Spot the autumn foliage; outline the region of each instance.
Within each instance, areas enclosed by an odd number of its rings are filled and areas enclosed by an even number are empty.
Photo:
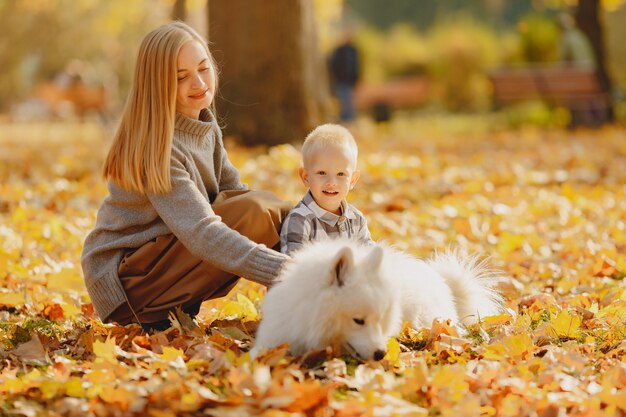
[[[498,130],[495,125],[453,119],[401,120],[380,128],[362,123],[355,132],[360,146],[361,180],[349,198],[368,218],[374,239],[384,239],[420,257],[451,246],[490,256],[490,263],[505,273],[498,286],[506,297],[507,314],[485,318],[462,334],[447,323],[435,322],[430,329],[406,329],[391,342],[384,361],[363,363],[334,348],[293,358],[282,345],[251,362],[248,354],[259,319],[258,308],[265,289],[243,281],[228,298],[204,303],[196,322],[183,314],[172,314],[172,328],[162,333],[144,334],[138,326],[105,325],[96,319],[82,280],[79,259],[83,237],[94,226],[95,212],[107,191],[98,174],[111,135],[92,125],[2,125],[0,131],[0,415],[143,416],[163,417],[177,415],[262,416],[622,416],[626,414],[626,134],[621,128],[585,131]],[[296,202],[305,191],[297,178],[299,151],[291,146],[247,150],[229,143],[229,155],[251,187],[275,191],[282,198]]]

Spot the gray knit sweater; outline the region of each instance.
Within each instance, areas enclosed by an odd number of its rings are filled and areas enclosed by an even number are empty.
[[[208,111],[202,110],[199,121],[180,114],[176,115],[171,156],[171,191],[166,194],[141,193],[125,190],[109,180],[109,194],[98,211],[95,229],[86,237],[81,259],[86,286],[95,310],[103,321],[107,322],[114,310],[127,300],[118,275],[118,267],[126,250],[138,248],[158,236],[173,233],[193,255],[225,271],[266,285],[273,280],[288,257],[265,246],[257,244],[225,225],[213,211],[210,203],[220,191],[246,188],[240,181],[239,173],[229,160],[223,145],[220,130]]]

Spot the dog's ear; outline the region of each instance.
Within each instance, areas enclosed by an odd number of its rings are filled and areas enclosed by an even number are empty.
[[[366,270],[373,271],[378,271],[380,268],[383,260],[383,256],[384,252],[381,246],[375,245],[370,251],[368,255],[363,262],[363,266]]]
[[[347,273],[354,265],[354,256],[352,250],[348,247],[343,247],[337,254],[334,259],[332,263],[332,267],[330,273],[330,280],[329,284],[336,285],[340,287],[344,285],[347,277]]]

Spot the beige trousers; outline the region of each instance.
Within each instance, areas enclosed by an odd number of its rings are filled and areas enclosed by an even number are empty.
[[[134,315],[127,304],[122,305],[111,316],[112,320],[124,325],[139,319],[141,323],[150,323],[168,319],[169,312],[179,306],[191,315],[196,315],[203,300],[225,296],[235,285],[239,278],[221,270],[191,254],[183,244],[171,233],[157,238],[126,254],[120,264],[118,272]],[[269,192],[241,190],[232,190],[219,193],[212,205],[214,212],[221,217],[224,223],[255,242],[264,244],[271,249],[280,243],[279,231],[282,220],[291,208],[290,204],[279,199]]]

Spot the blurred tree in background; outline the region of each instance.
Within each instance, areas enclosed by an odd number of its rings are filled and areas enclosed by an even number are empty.
[[[246,144],[274,144],[300,140],[316,125],[326,120],[329,95],[324,61],[319,48],[313,4],[310,0],[274,0],[265,2],[244,0],[232,0],[226,1],[209,1],[209,38],[215,56],[221,68],[217,108],[226,120],[225,131],[238,137]]]
[[[626,11],[626,7],[623,6],[610,13],[606,14],[605,19],[607,29],[606,32],[606,46],[609,54],[608,61],[609,71],[613,76],[615,81],[623,88],[626,86],[626,46],[624,40],[626,37]]]
[[[433,82],[431,103],[452,111],[487,110],[490,106],[490,86],[486,76],[488,69],[502,65],[524,65],[530,63],[557,63],[557,52],[560,34],[557,23],[558,15],[566,11],[573,11],[581,28],[591,40],[598,39],[594,48],[598,62],[599,77],[608,93],[618,93],[626,83],[626,47],[618,34],[625,34],[625,29],[618,16],[626,16],[626,7],[623,0],[549,0],[541,1],[519,0],[512,1],[482,0],[467,2],[452,0],[427,0],[416,3],[409,0],[397,0],[392,8],[383,0],[347,0],[352,13],[362,18],[365,26],[358,31],[357,41],[364,56],[364,81],[371,83],[382,83],[401,74],[422,74]],[[621,82],[616,89],[607,81],[614,77]]]
[[[210,35],[212,47],[222,68],[219,107],[227,132],[239,134],[247,143],[294,140],[318,121],[328,120],[326,106],[329,90],[323,55],[328,55],[346,28],[354,32],[363,63],[363,85],[377,85],[403,77],[420,77],[429,83],[428,96],[418,104],[430,110],[485,111],[491,109],[491,86],[487,78],[488,71],[497,66],[555,62],[558,41],[557,16],[565,10],[576,11],[579,25],[590,38],[608,79],[616,83],[612,90],[617,96],[626,84],[626,24],[626,8],[624,0],[432,0],[296,0],[248,0],[221,1],[193,0],[0,0],[0,61],[4,65],[0,77],[0,113],[6,114],[33,97],[33,89],[45,81],[53,80],[69,70],[79,72],[82,82],[91,85],[106,85],[111,115],[116,116],[127,92],[137,47],[145,32],[173,18],[184,19],[202,33]],[[621,114],[626,115],[626,105],[622,105]],[[211,19],[211,33],[206,29]]]
[[[175,0],[171,15],[172,19],[172,20],[176,20],[185,21],[187,17],[187,4],[186,0]]]
[[[613,87],[613,82],[608,72],[607,63],[607,56],[605,42],[605,31],[603,22],[601,18],[601,0],[578,0],[578,4],[575,12],[576,22],[579,28],[583,31],[590,41],[593,49],[596,60],[596,72],[601,86],[604,92],[611,94]],[[610,113],[610,120],[613,121],[613,109],[611,106]],[[611,5],[616,5],[620,3],[614,0]]]

